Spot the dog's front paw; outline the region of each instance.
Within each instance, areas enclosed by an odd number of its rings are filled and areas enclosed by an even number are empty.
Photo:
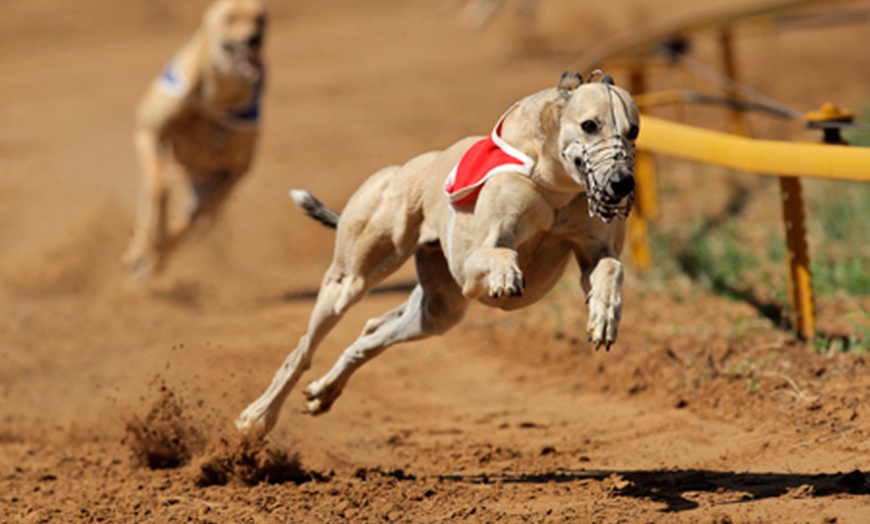
[[[516,296],[522,296],[525,283],[523,275],[520,269],[512,261],[505,264],[494,264],[489,273],[488,280],[488,293],[491,298],[498,298]]]
[[[483,248],[476,251],[466,262],[464,268],[465,280],[462,291],[464,296],[470,300],[474,300],[485,294],[494,299],[522,295],[525,284],[523,274],[519,267],[516,252],[512,250],[501,248]]]
[[[616,339],[622,306],[620,297],[618,293],[608,296],[601,296],[593,292],[588,295],[589,314],[587,325],[587,332],[589,339],[595,346],[596,350],[603,346],[608,351]]]

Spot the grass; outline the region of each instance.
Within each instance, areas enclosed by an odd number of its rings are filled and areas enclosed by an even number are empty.
[[[844,139],[853,146],[864,147],[870,147],[870,130],[851,129],[847,129],[843,134]],[[870,103],[865,103],[864,107],[859,112],[857,121],[867,123],[865,122],[870,122]]]
[[[786,322],[787,292],[785,285],[784,248],[776,248],[781,242],[767,241],[768,250],[760,252],[745,241],[735,222],[729,221],[713,227],[703,220],[700,224],[693,226],[687,237],[683,238],[671,230],[653,233],[653,249],[656,260],[664,261],[666,275],[682,274],[717,294],[733,299],[750,303],[764,316],[778,326]],[[773,261],[777,259],[779,263],[765,263]]]
[[[811,239],[816,239],[814,256],[811,260],[811,267],[817,292],[823,296],[844,292],[850,295],[863,296],[870,295],[870,270],[867,269],[870,259],[870,183],[858,183],[823,181],[811,181],[808,185],[807,209],[811,230]]]
[[[860,310],[849,313],[849,320],[852,327],[852,332],[847,334],[832,336],[823,333],[817,336],[813,343],[815,350],[820,353],[830,355],[836,353],[851,352],[864,355],[870,354],[870,314],[866,311]]]
[[[822,260],[813,260],[810,264],[816,290],[823,296],[836,294],[842,292],[852,295],[863,296],[870,295],[870,275],[867,268],[868,260],[858,255],[852,255],[838,261]]]
[[[785,234],[779,209],[778,188],[774,179],[768,179],[749,188],[734,184],[725,196],[726,200],[710,207],[722,210],[703,212],[704,216],[663,224],[652,224],[652,255],[658,261],[660,276],[666,279],[682,274],[715,293],[752,304],[763,315],[779,326],[789,327]],[[870,297],[870,183],[855,183],[805,179],[803,186],[814,291],[816,298]],[[816,343],[829,349],[867,351],[870,345],[870,315],[852,300],[852,329],[850,335],[823,336]]]
[[[816,293],[821,296],[830,296],[842,293],[857,296],[870,296],[870,225],[870,184],[817,181],[810,181],[805,184],[805,195],[811,255],[811,265]],[[768,225],[764,251],[746,241],[742,229],[747,227],[738,215],[716,224],[706,220],[694,227],[686,243],[676,253],[676,259],[683,272],[718,292],[740,296],[752,286],[785,283],[778,275],[782,271],[770,267],[771,262],[781,267],[785,261],[785,242],[781,223]]]
[[[734,377],[742,378],[741,384],[751,394],[757,394],[759,391],[759,385],[757,377],[761,372],[763,368],[775,360],[776,357],[773,353],[757,361],[747,354],[742,361],[735,365],[731,372]]]

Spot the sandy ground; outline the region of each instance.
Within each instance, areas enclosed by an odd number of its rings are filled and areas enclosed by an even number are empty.
[[[533,28],[507,15],[482,32],[469,31],[434,2],[369,1],[271,2],[272,20],[267,49],[270,68],[262,142],[256,166],[213,228],[179,251],[166,272],[145,287],[130,285],[119,262],[132,227],[138,181],[131,141],[132,107],[146,85],[196,25],[205,2],[88,0],[59,9],[53,1],[35,0],[5,5],[0,27],[0,496],[0,522],[633,522],[870,522],[870,384],[866,356],[818,351],[779,329],[749,305],[714,296],[682,280],[651,279],[628,268],[621,339],[611,353],[595,352],[584,340],[585,309],[573,269],[544,302],[514,315],[474,307],[464,324],[445,336],[392,349],[358,373],[329,414],[315,418],[302,414],[302,395],[292,394],[268,443],[258,448],[240,445],[231,421],[259,393],[305,327],[311,296],[330,257],[333,234],[303,217],[286,196],[289,188],[305,187],[338,208],[371,171],[485,131],[514,100],[551,84],[589,45],[662,18],[697,13],[729,2],[635,1],[546,3]],[[866,24],[824,30],[753,34],[739,41],[744,81],[799,110],[811,110],[830,99],[856,108],[870,86],[870,58],[853,44],[866,36]],[[401,292],[375,294],[350,313],[319,352],[309,377],[322,375],[366,321],[403,300]],[[665,193],[661,206],[686,221],[705,186],[696,180],[684,190]],[[819,301],[819,324],[829,333],[844,329],[842,313],[855,305],[847,298]],[[768,128],[772,136],[815,139],[799,128],[780,124]],[[414,277],[406,267],[390,283],[403,284]],[[725,120],[718,114],[704,123],[720,127]],[[666,85],[673,73],[653,80]]]

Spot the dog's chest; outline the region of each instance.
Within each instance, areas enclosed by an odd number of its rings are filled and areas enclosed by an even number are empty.
[[[247,129],[238,129],[228,126],[200,108],[193,106],[184,111],[172,124],[167,131],[167,137],[177,161],[189,170],[203,172],[219,170],[244,170],[252,159],[256,137],[255,128]]]
[[[555,210],[554,215],[553,225],[548,234],[555,238],[573,238],[584,235],[592,228],[594,229],[600,220],[595,217],[590,217],[588,210],[587,198],[585,193],[581,193],[565,206]]]
[[[261,101],[263,92],[264,81],[262,72],[260,78],[253,84],[248,84],[233,76],[225,76],[206,78],[195,97],[194,103],[203,114],[228,127],[240,129],[255,127],[259,123]]]

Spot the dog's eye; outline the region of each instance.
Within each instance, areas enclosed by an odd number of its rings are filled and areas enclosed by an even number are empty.
[[[593,120],[589,120],[582,122],[580,126],[583,131],[588,134],[594,134],[598,132],[599,127],[597,123]]]
[[[638,137],[639,133],[639,127],[636,125],[632,125],[629,129],[626,136],[630,140],[634,140]]]

